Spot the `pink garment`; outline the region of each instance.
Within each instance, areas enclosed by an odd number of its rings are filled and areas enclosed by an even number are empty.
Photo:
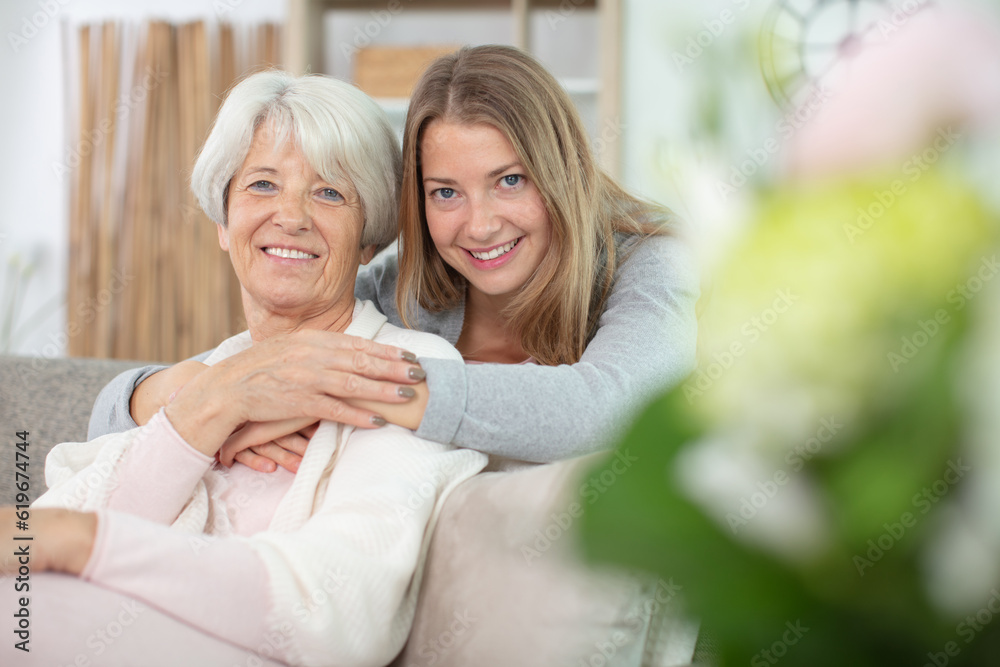
[[[83,665],[91,667],[281,667],[285,664],[273,659],[284,638],[276,633],[263,633],[254,638],[252,649],[242,648],[214,637],[151,606],[130,597],[72,576],[49,573],[31,573],[31,583],[29,652],[14,649],[14,614],[20,610],[11,579],[0,577],[0,616],[6,619],[5,640],[0,645],[0,665],[15,667],[57,667]]]
[[[83,664],[130,667],[141,654],[144,667],[183,665],[283,665],[271,659],[280,654],[288,638],[268,629],[270,602],[266,584],[269,576],[260,557],[243,542],[181,532],[169,527],[206,471],[218,463],[187,445],[161,411],[143,428],[143,442],[130,450],[119,469],[118,484],[108,502],[109,509],[98,512],[98,532],[90,559],[80,578],[47,573],[31,576],[32,641],[30,654],[14,649],[11,642],[4,643],[2,664],[51,666]],[[268,475],[238,464],[225,474],[231,485],[221,494],[231,508],[229,524],[235,533],[247,536],[266,528],[295,475],[281,469]],[[8,618],[15,612],[13,596],[3,596],[5,606],[11,606]],[[156,608],[138,600],[156,600]],[[189,591],[198,591],[197,599],[192,599]]]
[[[98,531],[92,555],[81,578],[111,590],[126,591],[139,600],[155,600],[159,609],[217,637],[224,637],[241,646],[254,646],[265,633],[270,604],[266,585],[268,574],[260,557],[243,542],[187,534],[169,528],[208,468],[215,466],[231,484],[219,494],[228,508],[228,523],[234,534],[248,536],[267,528],[280,500],[291,485],[295,475],[280,468],[273,473],[261,473],[239,463],[229,470],[187,445],[160,410],[143,429],[145,440],[128,452],[119,471],[119,484],[109,499],[108,510],[99,512]],[[194,603],[185,591],[199,590],[199,599],[225,601],[224,607]]]
[[[247,536],[267,529],[279,503],[294,481],[294,474],[280,467],[272,473],[261,473],[239,463],[228,469],[187,444],[160,410],[143,429],[143,442],[129,451],[119,469],[118,485],[112,493],[108,502],[108,509],[121,511],[167,525],[174,521],[190,498],[192,491],[208,469],[213,468],[227,485],[219,492],[219,498],[225,505],[232,534]],[[160,473],[170,471],[169,475]]]

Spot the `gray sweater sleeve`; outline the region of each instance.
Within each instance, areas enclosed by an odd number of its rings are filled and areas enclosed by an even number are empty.
[[[104,387],[96,398],[89,422],[87,440],[90,441],[109,433],[123,432],[138,427],[130,413],[130,400],[136,386],[151,375],[168,367],[166,366],[152,365],[123,371]]]
[[[515,459],[546,462],[598,451],[611,445],[610,438],[659,392],[685,378],[695,367],[696,329],[695,305],[699,294],[699,276],[689,245],[675,236],[652,237],[636,247],[620,268],[597,332],[578,363],[553,367],[530,365],[467,365],[457,361],[421,359],[430,388],[430,399],[417,436]]]
[[[155,373],[168,367],[160,365],[150,365],[124,371],[109,382],[97,396],[91,415],[88,428],[88,441],[109,433],[123,432],[138,427],[130,413],[130,401],[136,386]],[[209,350],[193,357],[192,360],[203,361],[213,350]]]

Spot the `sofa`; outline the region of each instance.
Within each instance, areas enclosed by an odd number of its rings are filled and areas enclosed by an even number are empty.
[[[575,556],[568,506],[581,474],[593,461],[587,459],[479,474],[463,483],[447,499],[433,534],[415,620],[408,642],[391,667],[498,665],[558,667],[666,666],[690,664],[696,628],[675,610],[679,603],[661,582],[623,572],[588,568]],[[31,499],[44,492],[44,456],[57,443],[85,440],[92,403],[103,386],[119,372],[145,363],[109,360],[0,356],[0,504],[13,504],[17,432],[27,431]]]

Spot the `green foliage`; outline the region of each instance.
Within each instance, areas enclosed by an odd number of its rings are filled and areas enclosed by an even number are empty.
[[[969,304],[948,297],[995,246],[995,232],[985,211],[967,190],[936,173],[929,174],[856,239],[843,231],[887,183],[843,184],[822,191],[768,193],[761,199],[759,223],[716,278],[714,293],[702,322],[700,373],[712,363],[720,364],[710,383],[679,385],[650,404],[618,446],[640,460],[632,473],[585,510],[582,547],[589,558],[647,570],[681,584],[687,607],[719,645],[721,665],[853,665],[922,664],[979,665],[1000,646],[1000,622],[972,632],[965,616],[939,608],[928,591],[927,563],[939,537],[941,507],[957,505],[966,473],[959,369],[968,336]],[[818,416],[833,414],[847,424],[793,475],[818,513],[818,547],[794,553],[759,537],[751,540],[681,480],[684,456],[707,443],[729,443],[733,451],[750,448],[766,470],[782,470],[793,447],[804,440]],[[798,300],[756,337],[753,345],[738,332],[785,287],[794,290]],[[925,333],[901,364],[890,355],[904,348],[918,330]],[[793,504],[789,488],[780,487],[768,503]],[[738,341],[743,350],[722,365],[718,356]],[[938,327],[925,324],[944,311]]]

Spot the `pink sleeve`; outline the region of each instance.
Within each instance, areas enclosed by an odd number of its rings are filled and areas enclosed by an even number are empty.
[[[108,501],[108,509],[124,512],[166,525],[174,522],[188,501],[194,488],[215,460],[200,453],[185,442],[170,423],[162,408],[144,427],[117,470],[118,482]]]
[[[93,551],[81,578],[149,604],[206,633],[251,650],[258,650],[266,632],[270,605],[269,578],[262,560],[246,542],[239,538],[218,538],[181,532],[131,515],[102,510],[98,515],[98,528]]]

